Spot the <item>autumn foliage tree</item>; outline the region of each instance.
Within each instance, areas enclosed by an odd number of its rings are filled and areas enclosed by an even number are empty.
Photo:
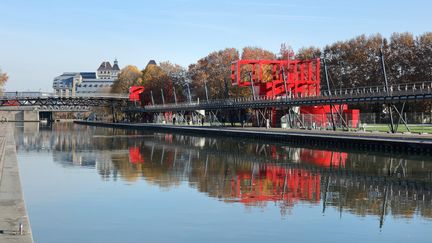
[[[172,96],[175,96],[174,95],[174,91],[176,96],[175,97],[176,98],[178,102],[181,102],[185,100],[187,96],[186,87],[186,83],[188,83],[187,70],[183,67],[177,64],[173,64],[168,61],[164,61],[166,62],[161,62],[159,66],[166,75],[166,82],[170,83],[172,87]],[[170,101],[174,99],[174,97],[172,97],[171,97]]]
[[[4,92],[3,91],[4,86],[8,79],[8,76],[5,72],[4,74],[0,68],[0,93]]]
[[[276,55],[273,53],[264,49],[256,47],[244,47],[243,50],[241,58],[243,60],[247,59],[252,60],[272,60],[276,59]],[[263,71],[263,76],[262,78],[264,82],[271,81],[272,79],[272,73],[271,66],[267,65],[265,65],[261,67]],[[241,71],[242,75],[241,76],[245,79],[247,79],[244,81],[250,81],[250,75],[248,75],[252,70],[251,71],[251,66],[244,66],[246,67],[242,67]]]
[[[233,48],[228,48],[226,49],[210,53],[209,55],[201,59],[195,64],[189,65],[188,75],[191,80],[191,88],[196,97],[201,99],[205,99],[205,85],[207,85],[209,98],[211,99],[220,98],[225,98],[230,92],[230,88],[231,62],[238,60],[239,56],[237,49]]]
[[[167,91],[169,88],[167,83],[168,77],[164,71],[156,64],[148,64],[142,72],[142,84],[145,88],[145,89],[141,96],[141,99],[144,104],[151,104],[154,100],[155,104],[163,104],[162,98],[162,94],[167,102],[167,97],[168,93]]]
[[[381,35],[377,34],[370,36],[362,35],[347,41],[340,41],[325,47],[324,51],[327,62],[332,88],[336,89],[343,88],[349,88],[363,86],[374,86],[382,84],[382,74],[380,65],[379,52],[383,39]]]
[[[294,59],[294,51],[292,47],[286,43],[282,43],[280,49],[279,54],[279,58],[277,59],[283,60]]]
[[[361,35],[346,41],[339,41],[324,48],[324,53],[326,53],[327,62],[333,88],[347,88],[365,86],[373,86],[384,85],[383,76],[380,59],[380,48],[382,48],[385,58],[386,69],[390,84],[401,84],[409,82],[417,82],[431,80],[432,76],[432,33],[428,32],[415,38],[411,33],[393,33],[389,39],[384,38],[379,34],[369,36]]]
[[[141,72],[137,67],[132,65],[128,65],[121,70],[116,81],[114,81],[111,91],[113,93],[128,93],[131,86],[138,85],[143,82],[142,81]]]
[[[432,80],[432,32],[428,32],[417,37],[415,42],[417,59],[416,60],[416,72],[418,76],[417,79],[424,80]]]
[[[310,46],[312,47],[303,48],[299,49],[295,56],[295,59],[302,60],[314,59],[322,57],[321,56],[321,49],[316,47]]]
[[[183,90],[184,85],[186,77],[186,72],[184,68],[178,65],[167,62],[162,62],[158,65],[150,64],[142,71],[142,84],[145,88],[145,89],[141,96],[142,101],[146,104],[151,104],[154,100],[155,104],[170,103],[174,103],[174,97],[176,97],[178,101],[183,101],[185,98]],[[174,89],[176,92],[176,96],[174,96]]]

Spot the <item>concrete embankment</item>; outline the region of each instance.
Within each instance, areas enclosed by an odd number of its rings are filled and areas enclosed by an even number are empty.
[[[186,126],[142,123],[118,123],[98,122],[76,121],[77,124],[99,126],[127,129],[148,130],[163,132],[174,132],[205,136],[223,136],[241,138],[248,138],[279,142],[285,142],[295,144],[302,144],[311,145],[324,148],[352,148],[369,151],[372,150],[402,152],[427,153],[432,153],[432,135],[416,135],[361,132],[348,132],[309,130],[297,130],[274,128],[269,129],[248,127],[249,128],[231,127],[218,127]]]
[[[14,131],[12,124],[0,124],[0,243],[32,243],[33,241],[31,230],[28,217],[25,206],[23,194],[20,181],[19,171],[13,131]]]
[[[9,106],[11,107],[1,107],[0,110],[0,121],[17,122],[39,122],[39,112],[37,108],[33,107]]]

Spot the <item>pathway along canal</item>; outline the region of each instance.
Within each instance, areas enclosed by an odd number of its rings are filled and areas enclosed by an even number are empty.
[[[24,193],[35,242],[53,243],[64,242],[123,242],[288,242],[431,242],[430,230],[432,226],[432,162],[430,156],[357,152],[353,151],[333,151],[310,147],[295,147],[284,144],[270,144],[248,139],[214,138],[86,126],[67,123],[55,124],[51,127],[40,127],[35,123],[16,127],[15,135]]]

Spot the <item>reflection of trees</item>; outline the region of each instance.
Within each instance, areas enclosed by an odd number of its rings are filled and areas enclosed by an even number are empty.
[[[19,137],[18,149],[35,150],[54,150],[54,154],[62,155],[58,160],[74,165],[95,167],[105,180],[121,178],[126,181],[133,182],[143,179],[149,183],[168,189],[184,182],[209,196],[227,202],[239,202],[251,207],[265,207],[269,201],[280,206],[282,214],[289,213],[292,206],[298,203],[316,204],[323,203],[323,211],[327,207],[337,208],[341,213],[347,212],[362,216],[375,215],[383,219],[388,215],[396,217],[411,218],[417,213],[423,217],[432,218],[432,212],[430,208],[432,179],[431,180],[432,163],[419,156],[408,159],[402,156],[375,155],[292,147],[282,144],[265,144],[252,140],[220,138],[209,138],[112,129],[69,125],[54,126],[53,131],[41,129],[36,136],[28,135]],[[95,161],[91,165],[85,161]]]
[[[229,202],[241,202],[248,206],[264,207],[268,202],[278,203],[282,213],[290,212],[290,207],[297,203],[310,203],[315,204],[325,199],[325,206],[337,207],[341,212],[349,212],[358,215],[392,215],[396,217],[412,217],[417,212],[424,217],[432,217],[431,210],[427,206],[432,200],[430,193],[431,185],[430,173],[432,165],[421,161],[356,154],[348,154],[317,150],[317,156],[313,155],[314,150],[299,148],[290,148],[243,141],[238,143],[227,140],[206,139],[186,136],[156,134],[153,140],[146,140],[136,145],[142,157],[142,163],[130,164],[130,156],[122,161],[118,160],[116,164],[120,174],[128,175],[130,172],[121,169],[133,170],[147,181],[165,188],[178,185],[182,181],[187,181],[194,188],[213,197]],[[326,155],[330,152],[330,161],[322,160]],[[387,190],[386,200],[384,200],[385,190]],[[121,163],[129,165],[119,167]]]
[[[430,183],[426,184],[422,182],[395,180],[385,180],[378,181],[373,178],[367,177],[362,180],[359,177],[356,181],[349,177],[339,176],[328,176],[324,179],[324,183],[330,181],[328,188],[323,190],[323,195],[327,199],[323,202],[327,205],[336,207],[342,210],[363,216],[368,215],[376,215],[382,217],[386,215],[393,215],[394,217],[411,218],[418,212],[423,217],[432,218],[432,212],[430,205],[432,199]]]

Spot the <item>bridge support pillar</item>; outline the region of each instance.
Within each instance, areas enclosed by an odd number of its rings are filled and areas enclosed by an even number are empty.
[[[44,111],[40,111],[42,112],[39,112],[39,120],[45,120],[49,123],[53,121],[53,112]],[[25,120],[26,118],[26,114],[24,114]]]

